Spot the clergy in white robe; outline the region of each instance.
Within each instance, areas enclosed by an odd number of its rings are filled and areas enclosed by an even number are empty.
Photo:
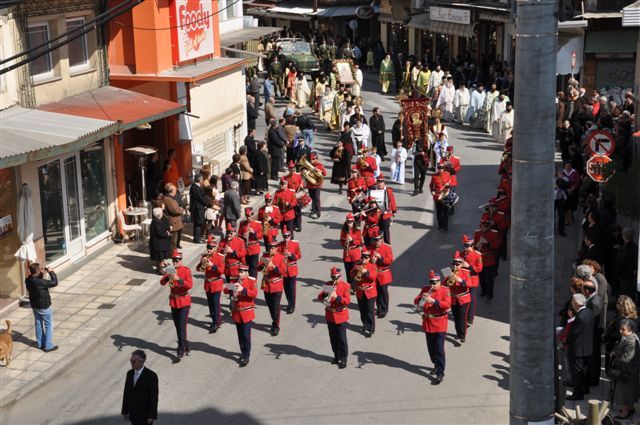
[[[469,106],[465,120],[474,128],[482,128],[482,119],[481,121],[482,109],[484,104],[486,93],[482,84],[478,84],[477,88],[471,95]]]
[[[496,88],[496,84],[492,84],[491,89],[486,95],[485,100],[483,107],[483,112],[482,119],[484,128],[486,132],[491,133],[491,128],[493,120],[491,116],[493,103],[496,98],[498,97],[499,93]]]
[[[364,124],[358,119],[355,124],[351,129],[352,139],[354,147],[358,147],[358,149],[363,148],[368,148],[368,142],[370,135],[370,130],[368,125]]]
[[[470,94],[464,83],[461,83],[459,88],[455,92],[454,98],[455,120],[458,122],[463,123],[465,120],[470,101]]]
[[[363,86],[363,73],[361,69],[360,70],[359,65],[355,64],[354,66],[355,72],[354,78],[355,82],[352,86],[352,95],[355,97],[359,97],[361,92],[362,84]]]
[[[454,115],[454,108],[455,88],[451,77],[447,77],[447,81],[443,86],[441,90],[437,101],[436,108],[439,108],[442,112],[442,119],[447,122],[453,121]]]
[[[391,177],[394,182],[401,184],[405,184],[405,163],[408,157],[408,153],[406,149],[402,146],[402,142],[398,141],[396,147],[393,148],[391,154]]]
[[[311,93],[311,90],[307,81],[304,75],[299,74],[295,84],[295,100],[297,107],[302,108],[308,105],[309,101],[309,97]]]
[[[429,88],[432,96],[434,92],[435,92],[436,88],[442,85],[442,80],[444,76],[444,71],[442,71],[440,65],[437,65],[435,70],[431,73],[429,85]]]
[[[500,120],[500,141],[504,144],[506,143],[507,139],[511,137],[514,121],[514,112],[510,101],[506,103],[506,109],[502,114]]]
[[[491,135],[496,141],[500,141],[500,121],[502,114],[506,108],[506,102],[504,99],[504,95],[500,94],[494,101],[491,110],[491,117],[492,121],[491,126]]]

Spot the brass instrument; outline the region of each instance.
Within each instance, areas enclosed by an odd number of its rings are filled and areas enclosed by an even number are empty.
[[[354,277],[354,280],[360,283],[364,273],[367,271],[364,265],[365,264],[361,265],[360,266],[358,270],[358,271]]]
[[[270,253],[268,260],[262,271],[263,272],[263,276],[261,284],[261,289],[263,289],[267,286],[268,282],[267,280],[267,276],[266,276],[268,271],[273,265],[272,261],[273,253]]]
[[[344,152],[344,148],[342,147],[341,147],[336,150],[335,155],[334,161],[340,161],[343,157]]]
[[[482,235],[477,243],[476,242],[475,248],[476,250],[481,251],[486,244],[488,243],[486,239],[485,239]]]
[[[331,293],[329,293],[328,293],[324,299],[324,304],[326,307],[330,307],[331,305],[331,299],[330,301],[331,294],[335,291],[335,287],[337,282],[336,280],[334,283],[333,281],[333,287]]]
[[[321,171],[319,170],[307,159],[305,153],[300,159],[296,165],[301,167],[301,173],[303,178],[309,183],[313,185],[320,185],[324,182],[324,177]]]
[[[440,192],[438,195],[438,201],[443,201],[449,195],[450,189],[449,184],[447,184]]]
[[[420,300],[416,306],[415,304],[415,309],[416,313],[422,314],[424,311],[424,307],[427,302],[427,298],[431,295],[435,288],[435,285],[432,285],[428,291],[422,295],[421,299]]]
[[[270,223],[270,217],[267,215],[269,214],[265,214],[264,220],[262,224],[262,228],[263,234],[266,238],[268,234],[271,226]]]
[[[203,254],[199,263],[196,267],[196,270],[200,272],[204,272],[207,268],[208,265],[210,261],[211,256],[208,254]]]

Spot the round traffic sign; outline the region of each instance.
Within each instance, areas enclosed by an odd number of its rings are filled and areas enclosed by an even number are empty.
[[[609,180],[613,175],[615,171],[613,164],[613,160],[607,156],[603,155],[594,155],[587,161],[586,166],[586,171],[589,176],[593,181],[598,182],[605,182]]]
[[[587,149],[591,155],[604,155],[608,156],[612,154],[614,150],[615,146],[615,142],[613,136],[609,131],[603,130],[597,130],[591,132],[588,137],[587,142]]]

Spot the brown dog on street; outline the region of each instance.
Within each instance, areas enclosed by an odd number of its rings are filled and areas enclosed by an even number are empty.
[[[6,319],[7,329],[0,333],[0,360],[4,360],[7,368],[10,364],[11,359],[13,344],[13,340],[11,328],[11,321]]]

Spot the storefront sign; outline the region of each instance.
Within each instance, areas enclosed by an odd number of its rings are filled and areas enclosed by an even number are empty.
[[[10,215],[5,215],[7,216],[0,217],[0,239],[2,239],[10,235],[11,235],[12,231],[13,231],[12,224],[12,216]]]
[[[375,17],[375,9],[372,7],[368,5],[364,6],[361,6],[357,8],[355,12],[356,16],[360,19],[371,19],[374,15]]]
[[[183,62],[191,60],[214,53],[214,45],[213,4],[211,0],[174,0],[174,10],[176,25],[174,31],[174,41],[175,45],[174,54],[174,59],[178,62]]]
[[[469,25],[471,22],[471,12],[468,10],[448,8],[444,7],[430,6],[430,18],[431,20],[461,24]]]

